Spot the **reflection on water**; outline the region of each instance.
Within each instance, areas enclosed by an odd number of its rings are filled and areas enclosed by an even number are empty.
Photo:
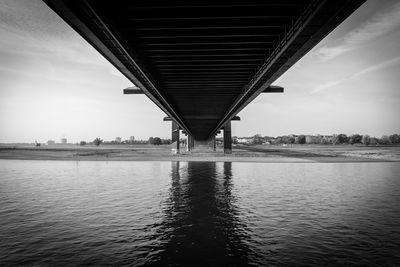
[[[160,262],[173,265],[177,263],[186,266],[190,266],[194,264],[221,265],[246,265],[248,248],[242,240],[246,239],[245,227],[241,224],[234,206],[234,198],[231,191],[232,187],[231,178],[231,163],[224,163],[222,175],[217,172],[215,162],[188,162],[186,168],[180,168],[180,162],[172,162],[172,180],[170,194],[164,206],[164,211],[167,215],[163,223],[166,231],[170,231],[168,240],[160,256]]]
[[[343,265],[400,266],[400,178],[400,163],[292,164],[190,162],[81,162],[0,160],[0,266],[20,265],[49,266],[69,265],[158,266],[232,266],[299,265],[310,266]]]

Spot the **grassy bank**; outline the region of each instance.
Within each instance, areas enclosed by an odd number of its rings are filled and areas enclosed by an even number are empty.
[[[2,145],[0,148],[0,159],[41,160],[66,160],[81,161],[88,160],[92,161],[99,160],[154,161],[233,161],[244,162],[248,161],[255,162],[359,162],[400,161],[400,146],[382,146],[376,147],[343,145],[337,146],[312,145],[274,146],[269,145],[249,146],[233,146],[233,154],[227,155],[223,154],[222,148],[218,148],[216,152],[195,151],[191,152],[186,152],[183,148],[180,155],[171,153],[171,146],[167,145],[156,146],[150,145],[138,145],[90,146],[60,145],[36,147],[27,145]]]

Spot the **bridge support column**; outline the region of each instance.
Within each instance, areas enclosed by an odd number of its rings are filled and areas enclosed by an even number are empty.
[[[174,148],[173,149],[175,153],[179,154],[180,150],[180,142],[179,125],[174,121],[172,121],[172,137],[171,139],[172,143],[176,142],[176,147]]]
[[[214,136],[212,141],[213,149],[214,153],[216,150],[216,136]]]
[[[193,148],[193,142],[194,140],[192,136],[190,135],[188,135],[187,138],[187,151],[191,151]]]
[[[224,144],[224,153],[227,154],[231,154],[232,152],[232,145],[231,128],[231,121],[229,120],[224,126],[224,136],[223,140]]]

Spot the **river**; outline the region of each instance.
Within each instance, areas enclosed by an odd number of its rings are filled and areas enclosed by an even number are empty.
[[[400,163],[279,163],[199,162],[96,162],[0,160],[0,266],[59,266],[91,265],[98,266],[228,266],[335,266],[339,265],[400,266]]]

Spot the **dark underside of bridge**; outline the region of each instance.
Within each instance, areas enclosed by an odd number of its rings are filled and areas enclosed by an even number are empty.
[[[75,0],[44,0],[47,4],[138,87],[185,131],[196,140],[208,140],[234,116],[256,97],[265,90],[281,75],[362,4],[365,0],[291,0],[235,1],[230,3],[214,1],[123,1]]]

